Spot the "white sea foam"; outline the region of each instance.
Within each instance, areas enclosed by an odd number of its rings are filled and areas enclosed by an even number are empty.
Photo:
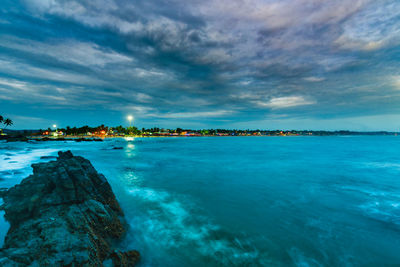
[[[375,197],[375,196],[379,197],[386,196],[390,193],[384,191],[376,190],[376,189],[374,190],[359,186],[341,186],[340,189],[341,191],[345,190],[346,191],[351,191],[359,193],[366,195]]]
[[[10,151],[0,156],[0,171],[9,171],[13,170],[22,169],[28,167],[35,161],[39,160],[43,156],[48,156],[53,154],[59,150],[55,149],[46,148],[46,149],[25,150],[21,151]]]
[[[324,266],[321,264],[315,259],[308,257],[299,249],[295,247],[292,247],[288,252],[295,266],[302,267],[307,267],[320,266]]]
[[[363,163],[359,165],[368,168],[372,168],[377,169],[375,168],[382,169],[389,169],[396,170],[396,171],[400,170],[400,162],[363,162]]]
[[[145,209],[143,213],[133,223],[134,228],[139,228],[145,243],[150,244],[154,248],[155,243],[167,250],[172,250],[176,251],[186,247],[190,247],[196,249],[201,256],[222,265],[230,264],[236,265],[245,264],[251,262],[255,263],[260,256],[257,250],[253,248],[245,241],[241,241],[240,238],[224,232],[217,226],[196,212],[187,199],[180,201],[178,197],[174,197],[166,192],[158,191],[148,188],[133,188],[128,191],[135,199],[136,201],[143,202]],[[186,255],[189,258],[194,255]]]
[[[375,220],[391,223],[398,225],[400,224],[400,194],[393,192],[386,191],[375,189],[376,190],[361,187],[353,186],[344,186],[340,189],[361,194],[361,201],[364,203],[357,206],[363,213],[366,216]]]
[[[43,161],[41,158],[43,156],[50,156],[54,154],[59,150],[55,149],[46,148],[40,149],[17,149],[19,148],[13,150],[8,148],[5,153],[0,154],[0,178],[7,180],[1,185],[4,187],[9,187],[21,181],[21,179],[25,178],[32,173],[32,168],[30,167],[32,163]]]
[[[400,203],[386,200],[381,200],[383,201],[374,201],[366,203],[367,204],[360,205],[360,208],[364,211],[365,215],[376,220],[384,222],[391,223],[396,225],[400,225]]]

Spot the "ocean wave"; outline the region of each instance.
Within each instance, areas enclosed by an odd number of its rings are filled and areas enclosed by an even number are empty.
[[[308,257],[299,249],[295,247],[292,247],[288,252],[295,266],[300,267],[311,267],[324,266],[324,265],[320,263],[315,259]]]
[[[187,250],[188,255],[180,255],[191,261],[198,257],[199,261],[210,263],[212,265],[223,265],[244,266],[242,265],[260,266],[264,265],[268,260],[263,257],[257,249],[247,239],[222,230],[220,227],[212,223],[206,218],[200,215],[191,204],[188,200],[181,201],[176,197],[171,196],[169,193],[148,188],[133,188],[128,191],[134,198],[137,204],[142,204],[143,209],[139,216],[131,222],[133,228],[138,229],[142,236],[142,242],[150,245],[154,250],[154,243],[166,250],[177,252],[185,254],[185,248],[193,248],[197,251],[197,255],[189,254],[189,250]]]
[[[400,162],[363,162],[363,163],[359,165],[366,168],[380,169],[384,169],[395,170],[397,171],[400,170]]]
[[[390,192],[374,189],[370,189],[366,187],[358,186],[342,186],[338,189],[340,189],[340,191],[350,191],[373,197],[383,197],[388,196],[399,197],[400,199],[400,195],[394,194]]]
[[[364,215],[369,218],[379,221],[396,225],[400,225],[400,194],[393,192],[375,189],[364,188],[355,186],[342,186],[341,189],[346,190],[351,192],[355,192],[361,195],[360,199],[362,204],[357,205],[357,208],[361,210]]]
[[[383,222],[392,224],[400,227],[400,201],[384,200],[379,201],[375,201],[369,202],[360,206],[366,216],[372,219]]]

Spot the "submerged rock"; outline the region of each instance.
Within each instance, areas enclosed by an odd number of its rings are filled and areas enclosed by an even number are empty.
[[[55,156],[44,156],[40,157],[40,159],[57,159],[57,157]]]
[[[10,228],[5,239],[4,245],[0,252],[0,266],[111,266],[134,266],[140,258],[138,251],[121,252],[115,249],[114,244],[125,234],[125,224],[122,211],[109,184],[104,176],[96,171],[89,161],[79,156],[73,156],[71,152],[59,152],[58,160],[45,163],[33,164],[33,174],[23,180],[20,184],[0,193],[4,201],[2,208],[5,212],[5,218],[10,224]]]
[[[72,138],[74,139],[70,139],[68,140],[73,140],[77,142],[87,142],[92,141],[101,142],[104,140],[100,138]]]
[[[14,135],[12,136],[3,136],[4,139],[8,141],[6,142],[21,142],[19,141],[25,142],[29,140],[26,136],[22,135]]]

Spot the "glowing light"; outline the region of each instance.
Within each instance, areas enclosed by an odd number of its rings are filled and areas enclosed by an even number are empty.
[[[132,122],[134,118],[132,115],[128,115],[127,118],[129,121],[130,126],[129,124],[130,128],[132,126]]]
[[[55,124],[54,123],[53,128],[57,128],[57,125]]]

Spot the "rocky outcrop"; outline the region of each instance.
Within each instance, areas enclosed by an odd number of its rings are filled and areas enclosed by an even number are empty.
[[[58,160],[45,163],[33,164],[33,174],[25,179],[19,184],[1,193],[4,201],[2,208],[5,212],[5,218],[10,224],[10,228],[5,239],[4,245],[0,252],[0,266],[134,266],[139,258],[139,253],[135,251],[122,252],[115,249],[114,245],[125,234],[125,224],[123,218],[123,213],[105,177],[97,172],[88,160],[78,156],[73,156],[71,152],[59,152]]]

